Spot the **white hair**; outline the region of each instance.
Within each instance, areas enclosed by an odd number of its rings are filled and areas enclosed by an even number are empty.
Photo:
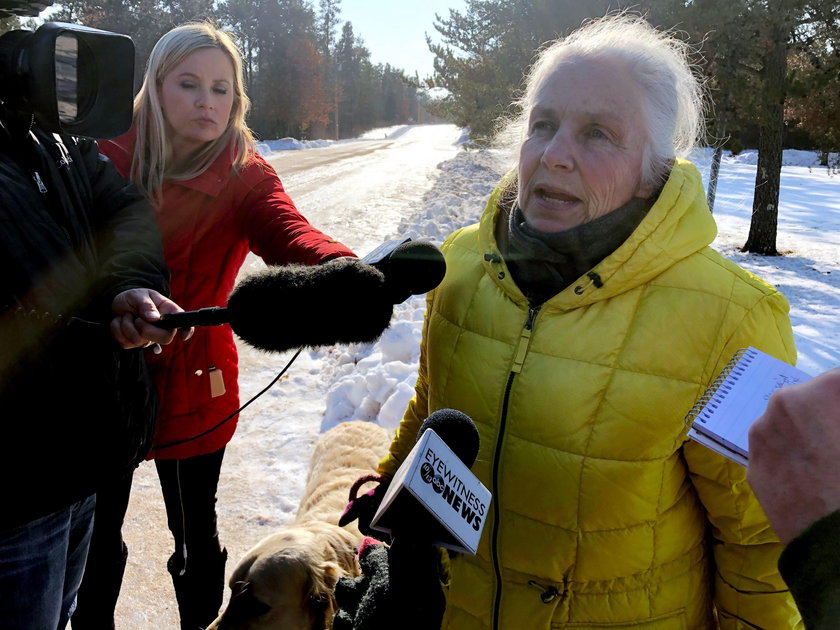
[[[641,17],[622,13],[589,21],[566,37],[550,43],[541,49],[526,76],[524,95],[515,103],[521,112],[503,125],[497,137],[497,143],[511,152],[510,158],[517,153],[526,136],[529,116],[537,93],[544,82],[562,63],[580,59],[610,60],[622,63],[641,88],[646,139],[641,176],[641,183],[655,189],[668,177],[674,157],[686,157],[704,134],[704,86],[689,60],[691,47],[670,33],[657,30]]]

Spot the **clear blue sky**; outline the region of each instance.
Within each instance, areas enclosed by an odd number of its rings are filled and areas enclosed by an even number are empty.
[[[339,22],[336,37],[340,37],[343,25],[347,20],[352,23],[355,35],[362,38],[366,48],[370,51],[373,63],[386,63],[403,70],[411,77],[417,71],[422,79],[433,73],[433,54],[429,51],[425,38],[427,33],[436,41],[440,41],[437,31],[433,27],[436,13],[448,18],[450,8],[463,11],[465,6],[464,0],[341,0]],[[43,12],[42,16],[48,15],[61,1],[56,0],[56,5]],[[313,9],[318,12],[318,0],[312,0]]]
[[[450,8],[463,11],[465,4],[464,0],[342,0],[340,6],[338,37],[345,22],[350,20],[355,35],[363,39],[365,46],[370,52],[373,63],[388,63],[403,70],[411,77],[416,70],[422,79],[433,73],[433,54],[429,51],[425,38],[428,33],[435,41],[439,41],[438,33],[433,26],[436,13],[442,17],[448,17]]]

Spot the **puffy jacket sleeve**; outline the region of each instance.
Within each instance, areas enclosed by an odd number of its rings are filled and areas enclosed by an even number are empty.
[[[684,453],[695,488],[704,507],[710,524],[715,572],[714,579],[714,596],[721,630],[802,628],[802,623],[790,594],[778,571],[777,564],[782,548],[763,511],[747,482],[746,468],[689,439],[684,446]],[[796,354],[786,300],[780,293],[768,292],[745,316],[725,344],[712,373],[717,375],[737,350],[750,345],[794,365]]]
[[[239,176],[244,192],[239,208],[239,215],[252,252],[260,256],[267,264],[280,265],[295,263],[312,265],[343,256],[355,256],[353,251],[316,228],[301,214],[285,191],[281,181],[272,167],[256,154]]]
[[[93,203],[90,209],[90,218],[94,229],[99,263],[98,294],[109,305],[115,296],[125,290],[136,288],[147,288],[156,290],[164,295],[169,295],[169,273],[165,265],[161,235],[150,205],[133,184],[119,175],[110,161],[100,153],[96,142],[78,138],[76,145],[89,178]]]

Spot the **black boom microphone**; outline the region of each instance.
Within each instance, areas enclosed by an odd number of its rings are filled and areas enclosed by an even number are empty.
[[[443,279],[446,269],[445,261],[439,249],[429,242],[407,240],[397,240],[384,243],[362,258],[361,262],[374,266],[385,275],[385,290],[389,292],[394,304],[402,303],[411,296],[426,293],[438,286]]]
[[[296,265],[276,266],[250,276],[234,287],[226,307],[212,307],[166,315],[152,324],[168,330],[196,326],[212,326],[229,323],[233,331],[247,343],[259,349],[280,352],[304,346],[319,346],[340,343],[368,343],[376,340],[390,324],[394,304],[402,302],[410,296],[431,290],[441,282],[445,273],[445,262],[439,250],[429,243],[408,241],[392,247],[369,264],[364,259],[340,258],[315,266]]]

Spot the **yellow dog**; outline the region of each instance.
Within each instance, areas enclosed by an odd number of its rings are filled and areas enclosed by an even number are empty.
[[[227,607],[207,630],[319,630],[331,627],[336,608],[333,592],[337,580],[342,576],[355,577],[360,573],[355,549],[363,538],[353,522],[343,529],[336,524],[348,501],[348,491],[356,479],[372,471],[387,452],[391,439],[387,430],[371,422],[351,421],[340,424],[321,435],[313,450],[307,482],[295,520],[290,527],[265,538],[246,553],[235,569],[229,581],[231,596]]]

